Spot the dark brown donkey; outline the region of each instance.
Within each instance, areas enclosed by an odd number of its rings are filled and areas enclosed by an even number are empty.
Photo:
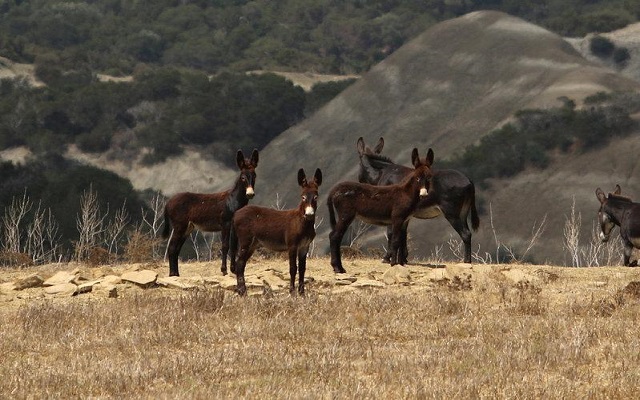
[[[471,238],[472,234],[467,222],[469,214],[471,215],[471,225],[474,231],[479,227],[479,219],[475,203],[475,188],[473,182],[458,170],[445,169],[439,170],[433,169],[429,199],[421,203],[413,217],[421,219],[430,219],[443,215],[460,236],[464,244],[464,262],[471,263]],[[373,150],[366,146],[361,136],[357,142],[357,148],[360,158],[359,182],[375,185],[386,185],[398,183],[414,170],[411,168],[396,164],[387,157],[380,155],[384,145],[384,139],[381,137]],[[406,237],[407,233],[406,225],[402,232],[401,242],[405,244],[401,250],[400,255],[403,261],[407,262],[408,252],[406,246]],[[389,241],[388,250],[393,239],[392,228],[388,228],[387,236]],[[389,251],[383,260],[388,263],[391,255]]]
[[[297,208],[288,210],[279,210],[256,206],[248,206],[237,211],[233,219],[233,225],[230,242],[232,262],[231,271],[237,275],[237,292],[242,295],[246,294],[244,273],[247,262],[259,244],[274,251],[287,251],[289,256],[290,290],[293,294],[295,290],[296,271],[298,274],[298,293],[304,295],[304,281],[306,266],[306,259],[309,247],[315,236],[315,218],[317,206],[318,188],[322,182],[322,174],[320,169],[316,170],[312,181],[307,181],[303,168],[298,171],[298,183],[301,187],[301,202]]]
[[[427,197],[432,173],[430,169],[434,155],[432,149],[428,150],[426,159],[420,160],[418,151],[415,147],[412,152],[412,162],[414,169],[403,181],[397,184],[386,186],[377,186],[355,182],[343,182],[336,185],[331,189],[327,201],[330,216],[331,230],[330,234],[331,264],[336,273],[345,273],[341,260],[340,246],[345,232],[354,219],[358,218],[367,223],[387,226],[391,226],[392,236],[390,262],[392,266],[398,263],[404,265],[405,260],[397,253],[403,246],[401,233],[408,223],[409,219],[416,210],[420,200]]]
[[[221,252],[222,262],[221,271],[224,276],[227,272],[227,255],[229,247],[229,233],[234,212],[248,204],[249,199],[254,197],[254,188],[256,176],[255,169],[258,164],[258,150],[254,149],[250,159],[245,159],[242,151],[238,150],[236,159],[240,174],[231,190],[212,194],[204,194],[185,192],[177,194],[168,201],[165,207],[165,221],[163,237],[168,238],[172,226],[173,230],[168,246],[168,252],[170,271],[169,276],[179,276],[178,259],[181,248],[189,234],[195,229],[205,232],[221,231]]]
[[[616,225],[620,227],[620,232],[624,247],[623,256],[623,265],[632,267],[638,265],[638,260],[630,261],[633,248],[640,249],[640,203],[633,203],[630,198],[621,196],[621,189],[619,185],[616,185],[615,191],[606,196],[600,188],[596,188],[596,195],[600,203],[600,208],[598,212],[598,218],[601,230],[600,237],[603,242],[607,242],[610,236],[612,230]]]

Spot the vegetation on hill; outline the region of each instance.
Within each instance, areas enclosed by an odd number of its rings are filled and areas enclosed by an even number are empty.
[[[240,148],[261,148],[277,135],[329,100],[350,83],[319,83],[308,94],[283,78],[273,74],[250,74],[224,73],[211,78],[202,73],[181,71],[171,68],[141,70],[130,83],[106,82],[93,81],[90,74],[79,73],[72,78],[51,76],[46,87],[34,88],[21,81],[0,80],[0,149],[23,145],[38,153],[62,151],[67,144],[76,144],[85,152],[102,152],[112,148],[118,150],[120,155],[134,157],[144,148],[150,149],[145,161],[151,163],[164,160],[168,156],[178,154],[182,151],[181,145],[192,144],[202,146],[210,153],[227,154]],[[308,99],[312,108],[304,110]],[[233,159],[222,155],[221,160]]]
[[[607,144],[612,137],[630,135],[635,125],[629,114],[640,110],[640,96],[632,94],[612,94],[598,93],[584,100],[588,107],[577,109],[573,101],[565,98],[563,106],[550,109],[537,109],[523,110],[517,113],[513,122],[508,123],[485,136],[476,144],[469,146],[461,153],[450,160],[444,161],[443,165],[463,171],[477,183],[486,187],[490,178],[501,178],[513,176],[529,167],[544,168],[548,165],[552,152],[586,151]]]
[[[329,73],[359,73],[367,70],[410,39],[437,22],[482,9],[500,10],[547,28],[562,35],[581,36],[590,32],[604,32],[620,28],[640,18],[640,4],[625,0],[545,0],[541,1],[481,0],[379,0],[375,1],[289,0],[276,1],[222,0],[213,1],[193,0],[186,1],[164,0],[145,2],[114,0],[80,1],[55,1],[43,0],[27,1],[7,0],[0,2],[0,55],[22,62],[34,62],[40,66],[53,65],[64,71],[84,69],[118,75],[131,75],[140,63],[190,68],[212,73],[229,68],[239,71],[280,68],[298,71],[313,71]]]

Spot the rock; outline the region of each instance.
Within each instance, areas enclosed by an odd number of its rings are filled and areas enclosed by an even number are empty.
[[[385,284],[386,283],[375,280],[369,279],[358,279],[358,280],[350,285],[353,287],[376,287],[380,288],[385,286]]]
[[[77,285],[70,283],[64,283],[51,286],[45,287],[44,292],[50,295],[54,295],[58,297],[71,297],[77,293]]]
[[[8,282],[0,284],[0,294],[10,294],[16,290],[15,288],[15,284],[12,282]]]
[[[187,290],[196,288],[196,285],[188,282],[184,279],[177,276],[173,276],[169,277],[157,278],[156,283],[161,286],[174,289]]]
[[[20,291],[29,288],[40,287],[44,281],[43,278],[36,274],[32,274],[28,276],[20,279],[14,282],[15,291],[16,290]]]
[[[289,283],[282,279],[270,271],[264,273],[260,278],[262,279],[263,285],[268,286],[271,290],[276,291],[282,290],[289,287]]]
[[[100,279],[101,283],[108,284],[116,285],[122,283],[122,281],[121,277],[114,275],[107,275]]]
[[[350,285],[358,280],[355,276],[342,274],[338,274],[335,278],[335,285],[340,285],[338,286],[345,285],[343,286]]]
[[[237,287],[237,279],[234,277],[228,276],[224,276],[219,279],[219,285],[224,289],[231,290],[235,290]]]
[[[91,281],[83,282],[77,285],[77,294],[87,293],[92,291],[94,286],[102,282],[102,280],[98,279],[100,280],[95,280]]]
[[[97,284],[92,287],[92,294],[100,297],[115,298],[118,296],[117,286],[114,284],[102,282]]]
[[[43,282],[43,286],[55,286],[59,285],[73,282],[76,278],[76,273],[72,272],[64,271],[59,271],[51,277],[47,279]]]
[[[406,285],[410,283],[411,279],[411,275],[409,269],[405,267],[401,266],[394,266],[387,269],[381,278],[384,283],[388,285],[397,284],[402,284]]]
[[[132,271],[126,272],[121,276],[122,280],[126,281],[131,282],[143,288],[147,288],[152,286],[155,284],[158,275],[157,272],[149,270],[142,270],[138,271]]]

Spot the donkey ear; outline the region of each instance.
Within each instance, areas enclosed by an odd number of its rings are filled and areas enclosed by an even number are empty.
[[[418,149],[416,148],[415,147],[412,151],[412,157],[411,155],[412,165],[417,168],[418,167],[420,163]]]
[[[620,195],[621,193],[621,187],[617,184],[615,188],[614,194],[616,195]]]
[[[604,202],[606,199],[605,193],[599,188],[597,188],[596,191],[596,195],[600,203],[605,203]]]
[[[317,185],[320,186],[322,182],[322,173],[320,169],[321,168],[317,168],[315,172],[314,179]]]
[[[251,162],[254,168],[257,167],[259,159],[259,155],[258,150],[254,148],[254,149],[251,156]]]
[[[383,137],[380,137],[378,142],[374,148],[374,152],[375,154],[379,154],[381,153],[384,146],[384,141]]]
[[[434,151],[431,149],[433,148],[429,148],[427,154],[426,159],[429,167],[433,165],[434,157]]]
[[[359,155],[362,156],[365,152],[365,143],[363,138],[362,136],[358,138],[357,143],[357,150]]]
[[[245,163],[245,159],[242,150],[238,150],[237,154],[236,159],[237,164],[240,169],[243,169]]]
[[[300,168],[298,172],[298,183],[301,187],[306,185],[307,183],[306,176],[303,168]]]

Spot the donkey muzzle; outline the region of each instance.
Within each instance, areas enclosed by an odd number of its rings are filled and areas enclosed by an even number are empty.
[[[309,206],[308,205],[305,209],[304,215],[306,219],[313,219],[315,216],[315,210],[313,207]]]
[[[609,236],[611,235],[605,235],[602,231],[599,233],[599,237],[601,240],[601,242],[605,243],[609,240]]]
[[[427,196],[428,194],[428,190],[425,188],[421,188],[419,194],[420,197],[422,198]]]
[[[252,187],[247,187],[246,192],[246,196],[250,199],[252,199],[255,195],[255,193]]]

